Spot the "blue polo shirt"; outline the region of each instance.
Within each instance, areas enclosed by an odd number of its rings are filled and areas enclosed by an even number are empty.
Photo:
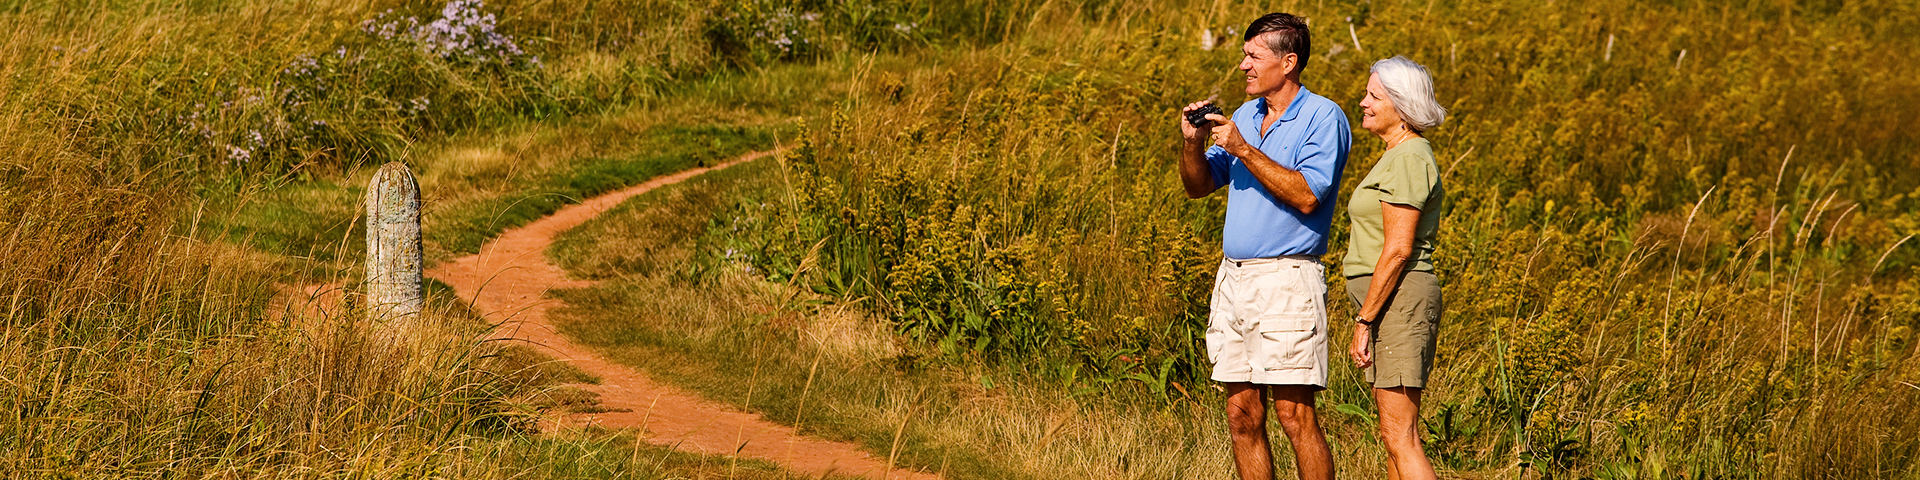
[[[1265,133],[1259,132],[1267,111],[1267,101],[1263,98],[1243,103],[1231,117],[1245,140],[1282,167],[1299,172],[1319,200],[1319,205],[1310,216],[1279,201],[1261,185],[1239,158],[1216,145],[1204,153],[1216,186],[1230,185],[1223,237],[1223,254],[1230,259],[1248,259],[1292,255],[1323,255],[1327,250],[1326,236],[1338,202],[1338,189],[1351,144],[1351,133],[1347,117],[1333,101],[1312,93],[1303,86],[1280,118]]]

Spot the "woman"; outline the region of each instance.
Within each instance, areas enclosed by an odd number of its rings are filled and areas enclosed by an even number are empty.
[[[1431,79],[1425,67],[1398,55],[1373,64],[1365,98],[1361,101],[1362,126],[1386,142],[1386,151],[1350,197],[1351,240],[1343,265],[1349,293],[1359,307],[1350,354],[1372,384],[1380,417],[1380,435],[1388,451],[1390,477],[1401,480],[1433,479],[1435,474],[1422,448],[1417,430],[1421,394],[1432,366],[1441,308],[1441,292],[1431,259],[1444,195],[1432,150],[1422,133],[1441,124],[1446,112],[1434,98]]]

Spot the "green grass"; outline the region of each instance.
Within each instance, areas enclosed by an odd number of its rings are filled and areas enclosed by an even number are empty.
[[[172,235],[195,227],[173,224],[149,196],[106,196],[81,188],[83,178],[29,178],[43,195],[5,203],[25,213],[0,248],[17,258],[1,278],[17,286],[0,351],[0,371],[12,380],[0,392],[9,405],[0,464],[11,473],[85,478],[161,476],[400,476],[439,471],[475,478],[514,478],[530,474],[564,478],[790,478],[792,474],[750,461],[672,453],[655,446],[633,446],[624,434],[593,432],[532,435],[533,416],[586,408],[554,385],[594,380],[523,346],[481,341],[489,327],[444,285],[429,281],[427,323],[403,349],[382,348],[380,325],[355,307],[352,279],[325,272],[303,274],[282,269],[297,260],[241,246]],[[300,286],[330,283],[345,294],[308,299]],[[284,193],[306,201],[332,192],[314,187]],[[94,269],[70,268],[75,258],[88,258]],[[73,203],[93,207],[89,210],[58,208]],[[310,216],[298,207],[278,210]]]
[[[492,445],[524,470],[603,478],[608,472],[566,466],[581,449],[546,448],[518,431],[541,407],[538,392],[554,383],[581,379],[522,351],[476,340],[485,328],[437,291],[435,317],[447,329],[423,334],[419,352],[391,352],[372,347],[369,322],[350,306],[289,318],[303,284],[353,284],[359,188],[368,168],[391,160],[412,163],[428,188],[430,219],[479,231],[450,233],[429,251],[441,259],[561,203],[693,164],[768,146],[786,118],[715,106],[730,92],[664,101],[662,93],[729,70],[701,37],[713,6],[641,1],[585,13],[572,5],[509,5],[497,12],[501,30],[546,60],[544,65],[427,54],[408,41],[382,41],[359,28],[390,7],[400,15],[437,16],[441,5],[394,2],[317,2],[298,5],[135,1],[101,3],[0,3],[0,144],[0,247],[12,260],[0,272],[0,371],[7,372],[0,472],[77,477],[390,477],[444,472],[456,464],[465,477],[517,477],[522,470],[471,460],[470,445]],[[733,476],[733,461],[723,470],[672,460],[631,463],[615,470],[656,478]]]
[[[1320,36],[1306,81],[1316,91],[1351,106],[1371,59],[1404,53],[1433,67],[1451,120],[1433,133],[1451,194],[1439,259],[1450,305],[1423,428],[1440,467],[1462,476],[1542,475],[1623,478],[1912,475],[1913,432],[1920,427],[1895,414],[1920,402],[1912,337],[1920,294],[1913,234],[1920,233],[1911,151],[1919,142],[1889,125],[1920,97],[1890,66],[1910,62],[1911,5],[1867,2],[1842,7],[1584,4],[1334,4],[1287,6],[1316,20]],[[1224,202],[1180,199],[1169,152],[1173,106],[1220,91],[1231,105],[1233,52],[1197,49],[1199,28],[1221,32],[1259,13],[1252,5],[1189,15],[1154,8],[1085,6],[1043,16],[1053,27],[988,47],[820,64],[847,92],[834,108],[815,114],[777,184],[711,216],[706,228],[674,216],[707,209],[702,202],[667,201],[571,235],[554,254],[578,274],[633,283],[565,298],[620,314],[581,313],[573,332],[668,373],[681,361],[721,369],[724,381],[667,373],[725,400],[745,395],[724,382],[805,384],[809,323],[845,312],[900,335],[887,354],[848,354],[851,377],[911,374],[893,358],[952,377],[931,387],[934,403],[975,401],[964,385],[988,385],[1060,402],[1063,392],[1096,392],[1176,409],[1190,401],[1212,406],[1196,345]],[[969,444],[996,452],[985,471],[1084,477],[1084,468],[1007,454],[1046,443],[1036,438],[1015,440],[1001,424],[1037,423],[1013,408],[928,417],[928,431],[970,432]],[[1352,368],[1338,362],[1325,405],[1363,413],[1328,413],[1345,472],[1379,473],[1383,457],[1366,424],[1371,401]],[[910,393],[871,378],[848,380],[851,393],[827,395],[818,408],[850,412]],[[1344,190],[1372,166],[1381,144],[1360,130]],[[697,299],[713,287],[761,294],[694,308],[650,297]],[[1205,450],[1161,447],[1162,459],[1191,460]],[[841,433],[873,444],[878,428],[854,425]],[[1330,258],[1341,256],[1345,225],[1337,221]],[[765,406],[776,417],[806,415],[800,407]],[[777,366],[742,372],[741,356]],[[1334,319],[1352,307],[1335,301]]]
[[[368,168],[391,160],[413,164],[428,198],[429,258],[443,260],[564,203],[696,162],[779,144],[797,147],[785,166],[677,192],[676,203],[642,203],[570,237],[554,254],[575,273],[611,283],[563,295],[583,307],[567,330],[708,395],[886,452],[903,424],[902,463],[981,477],[1209,477],[1225,471],[1216,397],[1198,380],[1194,338],[1224,202],[1180,200],[1170,169],[1172,107],[1216,92],[1232,104],[1234,49],[1198,50],[1201,29],[1226,33],[1260,12],[1282,8],[1312,17],[1318,37],[1306,80],[1314,90],[1351,106],[1370,60],[1400,53],[1432,66],[1452,119],[1433,134],[1452,195],[1439,258],[1451,306],[1426,424],[1438,464],[1457,476],[1629,477],[1912,477],[1920,371],[1912,336],[1920,315],[1920,242],[1898,243],[1920,230],[1914,136],[1903,127],[1920,89],[1904,72],[1920,21],[1911,2],[1291,2],[1208,6],[1084,1],[671,2],[623,1],[491,4],[499,25],[542,64],[435,55],[358,29],[385,9],[432,19],[441,5],[385,1],[247,5],[231,2],[0,3],[0,257],[0,372],[2,471],[87,476],[468,476],[734,476],[734,460],[702,457],[640,461],[617,434],[535,439],[517,430],[531,412],[568,406],[538,391],[582,377],[542,366],[538,356],[476,344],[478,324],[436,292],[449,328],[418,355],[381,358],[352,308],[288,323],[280,317],[290,285],[353,281],[357,195]],[[1345,473],[1378,476],[1382,458],[1362,415],[1327,414]],[[1327,406],[1367,404],[1351,368],[1337,365]],[[1360,131],[1348,177],[1370,166],[1380,147]]]
[[[516,139],[511,133],[477,135],[456,141],[415,163],[424,198],[423,229],[428,251],[436,258],[474,253],[484,241],[504,231],[547,215],[566,205],[658,176],[738,156],[754,150],[771,148],[776,126],[651,126],[638,130],[610,122],[580,127],[547,126],[543,129],[569,132],[561,135],[545,134],[533,139]],[[338,179],[319,179],[243,193],[210,195],[198,228],[217,233],[220,239],[266,251],[301,256],[327,265],[340,258],[357,258],[364,247],[359,239],[365,222],[357,215],[370,168]],[[603,142],[614,136],[624,137],[607,145],[579,149],[566,144]],[[536,161],[528,157],[551,155]],[[529,143],[510,147],[517,140]]]
[[[854,442],[881,457],[894,455],[895,433],[900,433],[899,463],[962,478],[1051,478],[1074,475],[1113,478],[1207,478],[1220,470],[1205,463],[1185,463],[1168,451],[1217,460],[1220,445],[1207,445],[1226,431],[1209,409],[1167,410],[1150,398],[1129,394],[1101,401],[1109,392],[1072,394],[1043,384],[990,386],[994,376],[1016,382],[1029,375],[1015,369],[959,368],[904,353],[886,327],[860,308],[825,305],[817,295],[766,281],[742,268],[738,260],[697,259],[696,245],[719,249],[729,247],[703,244],[735,228],[759,228],[727,223],[731,212],[754,208],[782,195],[781,168],[769,158],[644,194],[563,235],[549,254],[576,275],[607,279],[603,286],[559,293],[568,306],[558,312],[563,332],[661,378],[820,436]],[[1137,465],[1115,467],[1110,458],[1135,457]],[[1055,436],[1041,450],[1019,444]],[[1101,459],[1086,466],[1089,451],[1101,452]],[[1111,436],[1132,436],[1131,441],[1104,443]]]
[[[519,184],[520,190],[506,196],[466,202],[461,205],[438,211],[432,224],[433,242],[455,253],[473,253],[486,240],[504,230],[545,216],[566,205],[655,177],[736,157],[753,150],[771,148],[771,137],[766,131],[741,127],[665,127],[644,133],[647,138],[635,146],[636,152],[622,158],[588,158],[555,176]]]
[[[697,480],[713,479],[780,480],[795,478],[795,474],[763,461],[718,456],[690,454],[665,447],[635,441],[634,436],[623,432],[596,430],[554,437],[528,437],[474,442],[472,452],[452,465],[445,473],[454,478],[495,478],[502,472],[512,472],[520,478],[526,477],[561,480],[588,479],[674,479]],[[836,475],[825,478],[848,478]]]

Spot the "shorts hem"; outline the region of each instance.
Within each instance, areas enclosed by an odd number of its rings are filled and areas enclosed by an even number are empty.
[[[1312,371],[1307,369],[1303,369],[1301,374],[1282,374],[1250,375],[1251,383],[1266,385],[1307,385],[1325,389],[1327,381],[1323,378],[1313,378]]]
[[[1252,383],[1251,374],[1247,373],[1239,373],[1241,374],[1223,375],[1216,374],[1210,377],[1211,380],[1224,383]]]
[[[1374,388],[1379,389],[1398,388],[1402,387],[1413,388],[1425,388],[1425,380],[1411,379],[1404,376],[1390,376],[1390,378],[1375,381],[1371,379],[1367,382]]]
[[[1405,388],[1420,389],[1424,390],[1426,387],[1422,385],[1380,385],[1376,384],[1371,386],[1374,389],[1382,389]]]

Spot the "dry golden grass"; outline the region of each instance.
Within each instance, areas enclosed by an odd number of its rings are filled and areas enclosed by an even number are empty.
[[[1442,469],[1459,476],[1728,477],[1869,477],[1910,475],[1915,424],[1896,414],[1920,401],[1912,336],[1920,301],[1912,245],[1898,245],[1918,228],[1909,136],[1887,128],[1920,88],[1887,68],[1907,60],[1911,6],[1883,1],[1782,12],[1775,5],[1743,10],[1717,6],[1470,2],[1456,5],[1286,5],[1340,31],[1352,17],[1367,54],[1323,40],[1306,76],[1313,90],[1350,105],[1372,58],[1405,53],[1433,67],[1453,118],[1433,136],[1447,165],[1450,204],[1439,259],[1449,302],[1437,382],[1429,392],[1424,432]],[[712,215],[707,235],[693,240],[687,271],[742,271],[801,290],[799,313],[852,305],[885,315],[906,339],[895,359],[847,358],[849,375],[904,375],[921,383],[875,380],[822,397],[854,405],[807,423],[831,425],[834,418],[887,418],[840,428],[886,449],[901,418],[925,420],[905,434],[950,439],[920,447],[985,450],[991,473],[1069,476],[1118,472],[1118,462],[1092,466],[1048,456],[1051,395],[1080,390],[1170,409],[1191,397],[1211,406],[1194,346],[1222,203],[1180,201],[1170,167],[1171,107],[1233,87],[1231,55],[1194,48],[1199,27],[1227,27],[1268,7],[1238,6],[1207,14],[1133,6],[1083,6],[1093,17],[1033,15],[1050,26],[1005,44],[940,56],[877,57],[821,66],[847,94],[840,108],[814,117],[781,178]],[[643,326],[582,326],[582,335],[660,356],[749,358],[783,366],[715,374],[733,380],[788,381],[818,394],[840,391],[804,380],[811,355],[742,350],[733,343],[805,344],[725,332],[776,322],[780,303],[691,310],[621,297],[660,288],[686,300],[703,294],[652,275],[675,268],[601,263],[651,227],[633,217],[628,227],[605,226],[577,238],[575,267],[637,283],[576,298],[617,312],[582,316],[690,323],[715,333],[677,340]],[[1321,400],[1346,471],[1374,475],[1384,459],[1370,433],[1370,398],[1350,366],[1336,362],[1336,384]],[[1159,423],[1088,422],[1103,435],[1088,451],[1157,451],[1128,465],[1165,465],[1212,456],[1143,439]],[[1379,156],[1379,141],[1357,134],[1346,190]],[[682,372],[679,378],[729,398],[741,393]],[[1217,429],[1171,432],[1219,446]],[[656,218],[707,208],[658,203]],[[1331,258],[1341,254],[1345,224],[1336,221]],[[1864,87],[1886,102],[1847,101]],[[1780,98],[1821,99],[1818,109]],[[1080,394],[1081,409],[1107,408]]]
[[[84,476],[383,477],[438,473],[482,477],[673,476],[613,438],[530,439],[515,433],[539,385],[557,376],[525,369],[537,361],[476,347],[458,308],[440,309],[452,331],[403,359],[371,349],[351,308],[288,323],[268,311],[279,285],[351,281],[354,166],[401,158],[420,166],[444,257],[532,214],[501,205],[539,201],[527,182],[569,178],[585,160],[656,148],[638,134],[674,124],[765,125],[807,116],[811,154],[759,189],[706,191],[716,215],[635,226],[557,253],[582,273],[616,282],[568,300],[612,307],[579,331],[671,377],[729,398],[758,383],[749,405],[823,434],[854,438],[905,463],[988,477],[1223,477],[1217,398],[1193,378],[1192,318],[1200,312],[1221,203],[1178,201],[1166,163],[1170,107],[1232,88],[1232,49],[1198,50],[1198,31],[1226,32],[1265,8],[1304,12],[1322,33],[1308,85],[1340,102],[1354,98],[1368,60],[1402,52],[1433,67],[1454,118],[1434,134],[1453,189],[1441,260],[1452,308],[1427,424],[1436,460],[1456,476],[1911,477],[1920,364],[1911,359],[1920,298],[1912,233],[1920,231],[1911,134],[1903,127],[1920,87],[1903,72],[1920,18],[1909,1],[1720,4],[1315,3],[1191,6],[1116,2],[883,2],[833,11],[803,32],[817,49],[794,54],[752,39],[757,28],[801,16],[759,0],[727,3],[547,2],[498,4],[502,28],[548,54],[541,70],[488,69],[368,44],[356,25],[388,6],[425,13],[438,5],[325,2],[296,5],[156,2],[19,4],[0,20],[0,285],[1,471]],[[336,78],[352,92],[301,107],[278,104],[290,61],[347,47],[392,61]],[[1363,416],[1327,413],[1345,473],[1377,477],[1380,457]],[[1367,403],[1352,371],[1341,366],[1327,406]],[[937,318],[913,341],[886,335],[916,308]],[[943,344],[942,328],[970,313],[997,320]],[[272,132],[308,118],[332,122],[312,138]],[[1360,135],[1349,171],[1369,167],[1379,148]],[[642,237],[670,225],[690,244]],[[633,319],[690,327],[691,335],[653,330]],[[702,459],[682,459],[703,475],[722,476]],[[894,271],[951,273],[928,283]],[[429,112],[404,109],[431,94]]]

